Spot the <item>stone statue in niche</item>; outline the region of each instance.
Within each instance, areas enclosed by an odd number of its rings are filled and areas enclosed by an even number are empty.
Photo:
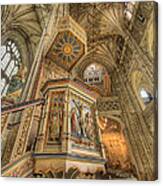
[[[80,128],[81,126],[81,136],[83,137],[87,137],[86,130],[86,123],[84,121],[85,116],[84,109],[84,105],[82,104],[81,103],[78,107],[79,115],[79,119],[78,117]]]
[[[61,134],[63,122],[64,105],[63,99],[62,95],[54,98],[54,102],[52,106],[50,121],[51,125],[50,123],[49,132],[49,140],[52,141],[59,141],[61,138]]]
[[[87,138],[91,140],[92,141],[94,141],[95,137],[95,128],[93,118],[91,112],[87,112],[85,116],[86,131]]]
[[[81,129],[78,118],[77,113],[77,111],[75,107],[73,107],[71,111],[71,121],[72,133],[78,136],[81,136]]]
[[[71,116],[71,120],[72,128],[73,133],[76,133],[78,136],[83,137],[87,137],[86,132],[86,125],[84,120],[85,116],[84,109],[84,105],[81,103],[74,100],[72,100],[73,109],[71,110],[73,111]],[[75,114],[75,119],[76,117],[75,121],[76,121],[74,126],[74,121],[72,119],[74,112]],[[75,125],[76,127],[77,130],[75,132]]]
[[[53,120],[50,122],[51,124],[49,128],[49,139],[50,141],[54,141],[55,139],[55,134],[54,133],[57,121],[57,117],[55,113],[53,118],[54,120],[53,122]]]
[[[94,121],[91,113],[90,108],[89,108],[85,105],[79,102],[72,100],[71,120],[72,132],[72,133],[78,136],[86,138],[92,141],[94,141],[95,137],[95,130]]]

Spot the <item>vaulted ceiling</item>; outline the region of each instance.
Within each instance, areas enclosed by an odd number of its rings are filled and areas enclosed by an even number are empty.
[[[125,8],[124,3],[88,3],[84,4],[70,4],[70,13],[75,20],[83,27],[88,34],[88,41],[92,41],[92,42],[98,39],[103,37],[107,37],[108,35],[121,34],[120,29],[120,28],[124,21],[124,10]]]
[[[87,34],[87,40],[88,52],[87,54],[82,61],[78,64],[79,70],[80,72],[83,71],[86,66],[92,62],[102,63],[110,72],[118,65],[116,63],[117,59],[117,55],[119,44],[118,42],[119,38],[123,40],[124,25],[126,25],[126,21],[124,12],[126,7],[124,3],[117,3],[113,2],[115,3],[96,3],[74,4],[70,4],[70,15],[83,27]]]
[[[2,41],[2,45],[5,44],[6,40],[9,38],[14,40],[18,45],[20,49],[24,50],[24,48],[26,48],[26,52],[30,55],[28,59],[27,57],[25,63],[32,62],[34,56],[39,42],[42,34],[43,28],[46,24],[47,18],[51,9],[48,5],[8,5],[10,6],[5,5],[7,6],[2,6],[1,21],[1,29]]]
[[[82,4],[78,3],[74,3],[69,5],[69,13],[76,22],[86,31],[87,35],[87,42],[88,52],[81,62],[83,64],[83,68],[88,64],[95,61],[100,62],[104,65],[108,67],[109,71],[111,71],[116,67],[117,49],[117,40],[123,36],[123,26],[125,23],[124,11],[125,9],[125,3],[86,3]],[[39,42],[41,37],[44,26],[46,25],[49,17],[54,5],[12,5],[8,6],[2,6],[2,20],[1,22],[2,44],[5,43],[6,38],[13,37],[17,40],[21,40],[21,35],[24,40],[25,41],[18,45],[22,45],[22,49],[27,44],[27,49],[26,51],[29,55],[30,62],[32,62]],[[86,63],[82,62],[85,61]]]

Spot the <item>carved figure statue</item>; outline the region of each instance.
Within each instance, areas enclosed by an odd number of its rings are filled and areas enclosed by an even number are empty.
[[[60,140],[61,136],[61,132],[63,123],[63,103],[61,98],[59,99],[60,98],[54,100],[54,106],[52,110],[50,122],[51,124],[49,128],[49,137],[51,141],[58,140],[56,141]]]
[[[92,116],[90,112],[87,112],[85,116],[86,130],[87,137],[91,140],[94,141],[95,137],[95,129],[93,124],[93,120]]]
[[[87,137],[86,130],[86,123],[84,121],[84,111],[83,104],[81,104],[79,108],[79,120],[78,118],[81,129],[81,133],[83,137]]]
[[[80,136],[81,134],[81,130],[77,116],[77,112],[75,106],[73,109],[72,107],[71,116],[71,121],[72,133],[74,133]]]

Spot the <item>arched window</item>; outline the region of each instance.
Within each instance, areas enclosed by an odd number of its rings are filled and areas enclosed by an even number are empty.
[[[19,50],[15,42],[11,40],[8,40],[5,45],[4,44],[1,48],[1,78],[2,76],[1,83],[1,94],[2,96],[6,95],[8,89],[13,76],[17,74],[21,61],[21,58]]]
[[[102,83],[103,82],[103,78],[105,73],[105,68],[101,65],[94,63],[90,65],[85,69],[84,74],[84,81],[89,84],[95,84]]]
[[[140,96],[144,103],[146,105],[151,102],[153,98],[152,95],[143,88],[141,88],[140,92]]]

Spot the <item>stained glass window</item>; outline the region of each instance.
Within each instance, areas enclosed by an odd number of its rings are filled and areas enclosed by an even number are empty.
[[[11,40],[8,40],[5,45],[1,46],[1,54],[0,52],[1,58],[1,94],[2,96],[6,95],[8,89],[11,82],[12,77],[17,74],[21,61],[20,52],[15,42]]]

